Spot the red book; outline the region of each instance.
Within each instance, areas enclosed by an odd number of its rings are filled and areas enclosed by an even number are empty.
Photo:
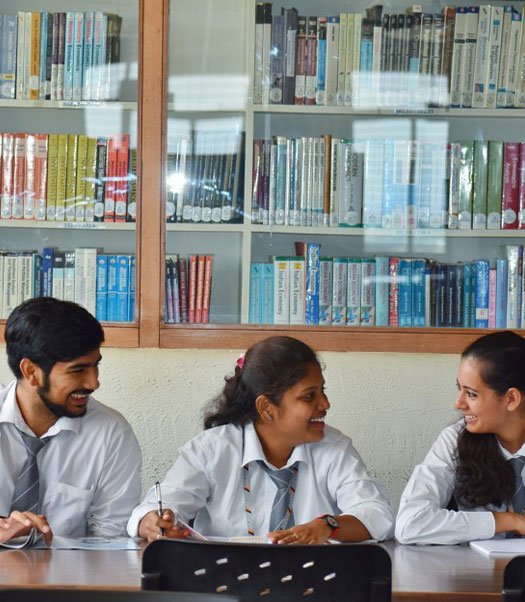
[[[26,133],[16,133],[14,141],[13,170],[13,192],[11,210],[11,215],[12,219],[23,219],[24,196],[25,184],[26,162]]]
[[[504,142],[503,165],[502,198],[502,208],[501,229],[516,229],[518,225],[519,185],[519,172],[518,167],[520,159],[520,144],[517,142]]]
[[[203,288],[202,315],[202,323],[208,323],[209,319],[211,296],[212,275],[213,263],[213,255],[206,255],[205,258],[204,281]]]
[[[23,197],[23,219],[30,220],[35,219],[35,152],[36,140],[34,134],[27,134],[26,139],[26,154],[25,175],[25,179]]]
[[[189,255],[188,258],[189,267],[188,288],[188,322],[193,324],[196,320],[195,317],[196,303],[197,281],[197,255]]]
[[[126,222],[127,204],[128,165],[129,163],[129,134],[123,134],[114,138],[118,141],[117,148],[116,175],[114,196],[115,200],[115,222]]]
[[[13,159],[15,135],[11,133],[3,133],[2,158],[2,187],[0,191],[1,202],[0,209],[0,215],[1,219],[10,219],[12,214],[11,211],[11,198],[13,194]]]
[[[197,281],[196,288],[195,311],[195,323],[203,323],[202,315],[203,317],[203,301],[204,283],[205,261],[206,255],[198,255],[197,264]]]
[[[519,178],[518,211],[518,229],[525,229],[525,143],[521,142],[520,145],[519,170]]]
[[[399,288],[398,280],[399,258],[395,257],[391,257],[389,261],[389,290],[388,294],[389,304],[389,311],[388,322],[389,326],[398,326],[398,286]]]
[[[104,198],[104,222],[115,222],[115,195],[117,172],[117,161],[118,137],[110,136],[107,140],[106,173],[106,182]]]
[[[37,220],[46,220],[46,197],[47,175],[47,160],[48,138],[48,134],[35,134],[34,169],[34,176],[35,180],[34,187],[34,218]]]

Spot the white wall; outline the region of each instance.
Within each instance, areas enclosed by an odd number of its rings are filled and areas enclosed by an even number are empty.
[[[414,464],[420,460],[439,431],[454,420],[455,413],[452,406],[456,396],[455,384],[458,356],[429,354],[399,354],[326,352],[319,355],[326,367],[327,392],[332,405],[328,418],[329,423],[349,435],[373,474],[386,483],[396,509],[401,492]],[[203,405],[221,389],[224,375],[232,372],[239,352],[226,350],[176,350],[104,348],[101,369],[101,387],[96,395],[98,399],[122,412],[133,426],[144,452],[143,488],[163,476],[176,457],[179,446],[200,431]],[[5,383],[11,379],[3,349],[0,353],[0,382]]]

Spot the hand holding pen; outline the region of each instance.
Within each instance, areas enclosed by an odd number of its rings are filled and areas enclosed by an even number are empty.
[[[157,481],[155,484],[155,491],[157,502],[157,512],[158,516],[162,519],[163,515],[163,510],[161,492],[160,482]],[[160,536],[164,536],[164,530],[161,526],[160,531]]]

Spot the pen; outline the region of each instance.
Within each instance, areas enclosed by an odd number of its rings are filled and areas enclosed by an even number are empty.
[[[162,518],[163,514],[163,510],[161,492],[160,482],[157,481],[155,484],[155,491],[158,508],[157,511],[159,517]],[[160,530],[160,536],[164,535],[164,532],[162,528]]]

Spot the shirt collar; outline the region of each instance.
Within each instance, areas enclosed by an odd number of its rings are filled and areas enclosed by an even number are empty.
[[[17,381],[13,380],[8,386],[3,405],[0,409],[0,423],[5,422],[14,424],[17,429],[34,437],[35,435],[24,420],[16,399],[16,389]],[[52,436],[56,435],[63,430],[69,430],[78,434],[80,427],[81,418],[76,418],[60,417],[48,430],[43,436]]]
[[[247,466],[250,462],[261,461],[265,462],[270,468],[275,469],[276,467],[269,463],[265,456],[258,436],[253,423],[248,423],[244,428],[244,441],[242,463],[243,467]],[[290,467],[296,462],[303,462],[308,463],[308,456],[306,448],[306,443],[295,447],[285,467]]]
[[[497,442],[505,460],[509,460],[516,457],[525,456],[525,443],[514,453],[509,452],[509,451],[502,446],[497,436],[496,438]]]

